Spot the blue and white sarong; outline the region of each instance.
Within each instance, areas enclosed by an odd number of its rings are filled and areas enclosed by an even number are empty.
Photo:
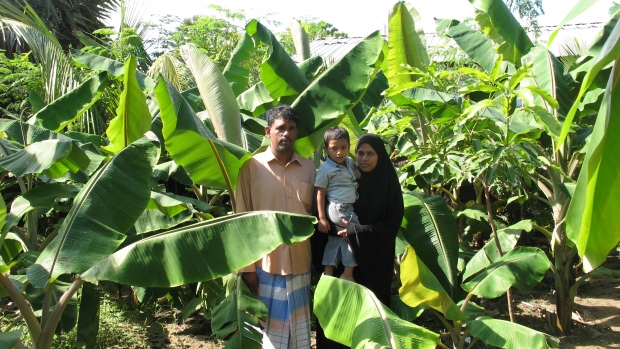
[[[267,323],[260,322],[274,349],[310,349],[310,326],[311,322],[310,301],[310,285],[311,281],[310,272],[296,275],[279,275],[267,273],[260,268],[255,269],[259,280],[259,299],[265,303],[268,309]],[[269,344],[264,342],[263,348],[271,348]]]

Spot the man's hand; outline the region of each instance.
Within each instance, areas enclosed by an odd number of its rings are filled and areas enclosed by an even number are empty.
[[[259,282],[258,277],[256,272],[245,272],[241,275],[244,282],[248,287],[254,296],[258,296]]]
[[[328,221],[324,218],[321,218],[319,219],[318,230],[323,233],[328,233],[330,228]]]

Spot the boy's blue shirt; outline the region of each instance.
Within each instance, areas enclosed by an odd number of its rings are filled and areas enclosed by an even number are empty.
[[[358,185],[355,174],[355,165],[352,159],[348,156],[345,160],[345,165],[339,165],[328,157],[318,169],[315,182],[315,186],[321,188],[327,188],[327,193],[326,198],[329,202],[340,203],[354,203],[357,198],[357,194],[356,190]]]

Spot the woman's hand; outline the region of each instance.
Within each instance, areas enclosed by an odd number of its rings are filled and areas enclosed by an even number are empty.
[[[338,235],[342,237],[342,240],[348,242],[348,238],[346,229],[344,230],[342,230],[338,231]],[[348,222],[349,223],[346,219],[343,219],[342,222],[345,227],[348,226]]]

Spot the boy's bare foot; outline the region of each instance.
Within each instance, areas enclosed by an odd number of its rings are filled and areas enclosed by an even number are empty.
[[[342,279],[347,280],[352,282],[356,282],[355,281],[352,274],[348,275],[347,275],[343,273],[340,277]]]

